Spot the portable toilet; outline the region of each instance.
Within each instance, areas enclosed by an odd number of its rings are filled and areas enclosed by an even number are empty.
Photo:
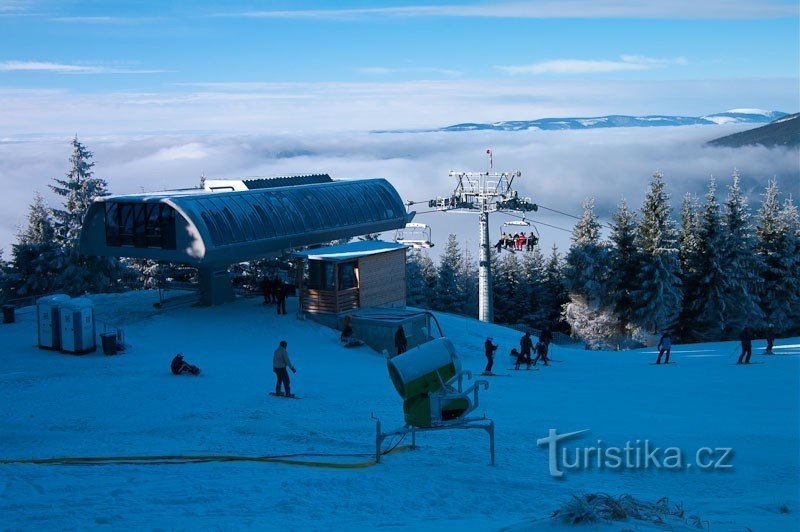
[[[58,309],[59,305],[69,300],[70,296],[63,294],[54,294],[37,299],[38,347],[44,349],[61,349],[60,336],[61,330]]]
[[[75,298],[63,303],[59,307],[59,316],[61,327],[61,353],[82,354],[94,351],[96,346],[93,302],[87,298]]]

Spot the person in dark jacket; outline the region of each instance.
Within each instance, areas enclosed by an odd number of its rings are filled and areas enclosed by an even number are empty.
[[[278,279],[278,284],[274,291],[274,296],[276,297],[277,307],[277,314],[282,315],[286,315],[286,307],[285,305],[287,293],[287,288],[284,282]]]
[[[750,364],[750,360],[752,352],[752,335],[749,327],[745,327],[740,335],[740,339],[742,351],[740,356],[736,364]]]
[[[487,364],[483,374],[492,374],[492,370],[494,358],[494,354],[498,347],[498,346],[493,343],[493,340],[490,336],[485,342],[484,346],[485,348],[485,355],[487,359]]]
[[[534,367],[541,358],[545,366],[549,366],[549,361],[547,353],[547,346],[540,338],[535,347],[536,356],[533,361]]]
[[[520,339],[520,352],[523,357],[528,369],[530,369],[532,362],[532,355],[533,343],[529,332],[526,332],[524,336]]]
[[[659,352],[656,364],[660,364],[661,362],[662,355],[666,354],[665,364],[669,364],[669,359],[671,351],[671,340],[669,332],[665,331],[662,335],[657,346]]]
[[[395,334],[394,339],[395,346],[397,350],[397,354],[399,355],[403,353],[407,350],[407,339],[402,325],[400,325],[397,330]]]
[[[269,277],[265,277],[261,283],[261,287],[263,295],[264,300],[263,301],[264,304],[270,304],[272,301],[272,281]]]
[[[186,373],[194,375],[198,375],[200,373],[200,369],[196,366],[187,363],[184,359],[183,355],[179,353],[173,359],[171,363],[171,370],[174,375],[178,375]]]

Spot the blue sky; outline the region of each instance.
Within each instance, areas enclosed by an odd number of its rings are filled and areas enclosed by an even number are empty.
[[[74,130],[75,121],[104,133],[155,131],[251,131],[261,124],[295,130],[430,127],[462,121],[524,119],[571,114],[643,113],[706,114],[734,107],[759,107],[793,112],[798,110],[799,49],[798,2],[778,0],[675,0],[668,2],[601,0],[506,2],[245,2],[145,2],[0,0],[0,95],[4,96],[0,110],[9,113],[5,135],[48,134]]]

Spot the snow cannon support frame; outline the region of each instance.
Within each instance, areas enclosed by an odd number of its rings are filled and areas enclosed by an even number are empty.
[[[410,425],[405,425],[398,429],[386,432],[381,431],[382,426],[380,419],[372,415],[372,417],[376,422],[375,459],[376,463],[380,463],[381,457],[384,453],[382,450],[383,442],[388,438],[395,436],[403,437],[411,433],[411,451],[416,450],[416,434],[419,432],[425,432],[452,429],[481,429],[487,432],[489,436],[490,458],[490,465],[495,466],[495,425],[493,420],[485,417],[461,418],[457,420],[446,424],[428,427],[418,427]],[[478,381],[475,383],[482,382],[486,381]]]

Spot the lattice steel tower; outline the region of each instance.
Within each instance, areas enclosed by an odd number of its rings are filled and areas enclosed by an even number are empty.
[[[429,202],[429,207],[444,211],[468,213],[478,213],[480,222],[479,283],[479,320],[486,322],[493,322],[492,274],[490,263],[489,216],[490,212],[504,212],[515,211],[520,212],[537,211],[538,207],[527,198],[520,198],[512,188],[513,180],[521,176],[521,172],[491,172],[479,173],[450,171],[449,176],[457,178],[457,185],[452,195],[448,198],[438,198]]]

